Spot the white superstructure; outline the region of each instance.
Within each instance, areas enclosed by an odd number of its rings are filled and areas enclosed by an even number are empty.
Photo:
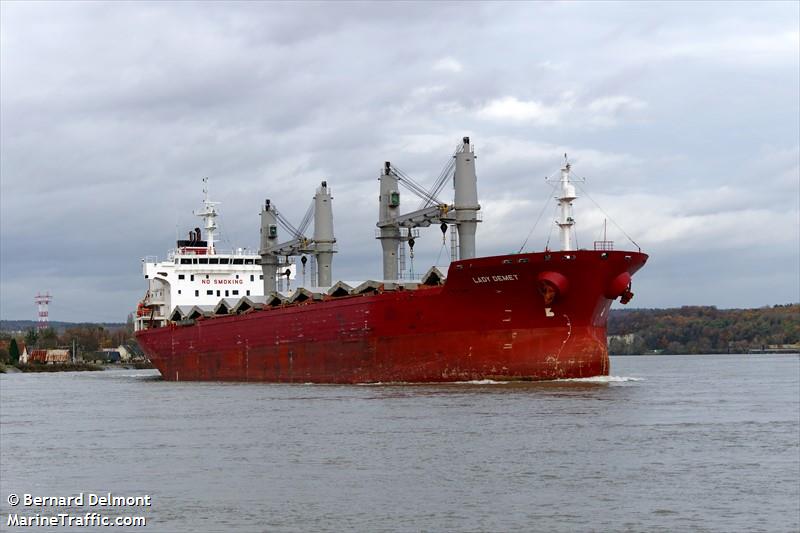
[[[178,240],[176,248],[169,251],[166,260],[159,261],[155,256],[142,259],[143,276],[147,282],[147,291],[137,310],[135,326],[137,330],[165,325],[176,306],[215,306],[223,298],[240,298],[244,296],[264,296],[264,286],[259,254],[243,248],[227,252],[218,252],[215,239],[217,210],[215,206],[220,203],[210,201],[205,178],[203,208],[193,213],[203,219],[207,237],[204,241],[199,227],[191,231],[187,240]],[[295,278],[296,265],[283,263],[279,265],[277,285],[281,289],[288,286],[291,280]]]

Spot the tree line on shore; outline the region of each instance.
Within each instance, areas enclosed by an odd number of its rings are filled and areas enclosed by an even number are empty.
[[[136,344],[133,335],[133,323],[130,319],[129,322],[121,327],[111,328],[96,324],[76,324],[60,330],[49,328],[41,330],[30,328],[22,334],[0,333],[0,363],[17,364],[24,346],[29,352],[34,349],[74,348],[78,357],[82,354],[92,353],[105,348],[115,348],[123,344]]]
[[[770,346],[800,343],[800,303],[751,309],[718,309],[712,306],[687,306],[669,309],[616,309],[611,311],[608,324],[609,354],[630,355],[649,353],[680,354],[742,353]]]

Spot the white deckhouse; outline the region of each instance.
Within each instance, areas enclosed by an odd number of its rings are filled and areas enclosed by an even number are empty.
[[[137,308],[135,326],[137,330],[165,325],[174,309],[179,306],[215,306],[222,298],[240,298],[244,296],[263,296],[264,284],[259,255],[244,248],[226,252],[217,252],[215,241],[217,211],[215,207],[219,202],[209,201],[207,179],[204,179],[204,195],[203,208],[193,213],[203,219],[206,237],[203,241],[200,228],[195,228],[186,240],[178,240],[176,248],[169,251],[166,260],[160,261],[152,256],[142,259],[143,274],[148,283],[147,292]],[[287,279],[295,279],[295,264],[286,264],[279,274],[279,279]]]

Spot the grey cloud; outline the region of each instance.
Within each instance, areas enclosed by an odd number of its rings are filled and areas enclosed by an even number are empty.
[[[140,257],[166,252],[176,234],[196,225],[190,212],[200,202],[199,179],[210,175],[213,195],[222,202],[222,231],[232,245],[257,245],[259,206],[268,195],[293,219],[300,219],[320,179],[333,185],[340,249],[335,268],[343,278],[378,276],[380,256],[373,235],[378,169],[389,159],[424,183],[432,183],[461,135],[471,135],[479,151],[479,190],[487,211],[479,235],[480,253],[503,253],[520,246],[550,192],[542,178],[557,169],[563,151],[568,151],[578,174],[589,177],[588,190],[610,212],[641,211],[651,218],[622,217],[630,234],[649,236],[655,219],[677,232],[676,238],[641,243],[654,257],[638,278],[637,304],[654,306],[687,303],[755,305],[798,299],[796,232],[778,230],[765,249],[752,228],[741,228],[745,240],[711,244],[674,221],[719,220],[718,233],[740,212],[755,224],[766,224],[771,209],[783,220],[798,209],[798,51],[792,48],[800,17],[794,4],[716,4],[316,3],[2,3],[0,22],[0,229],[2,317],[32,317],[31,295],[48,288],[56,294],[53,318],[121,320],[141,295]],[[481,117],[480,110],[504,97],[562,107],[552,123]],[[441,236],[436,229],[424,233],[417,249],[417,270],[423,270],[440,255]],[[765,290],[730,291],[731,285],[746,285],[765,253],[776,271]],[[587,245],[602,218],[584,197],[576,205]],[[541,249],[552,226],[544,219],[528,245]],[[673,262],[692,260],[696,273],[688,283]],[[461,70],[436,68],[446,57],[461,64]],[[613,108],[621,98],[646,104],[642,107]],[[715,269],[719,262],[734,264],[723,279]]]

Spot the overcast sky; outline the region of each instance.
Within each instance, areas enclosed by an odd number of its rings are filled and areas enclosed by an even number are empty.
[[[214,199],[221,201],[222,247],[258,247],[259,208],[267,196],[297,224],[322,178],[333,188],[336,236],[335,279],[380,278],[380,245],[374,238],[379,169],[387,159],[427,186],[431,184],[464,134],[475,144],[483,218],[477,237],[479,256],[518,251],[544,205],[548,204],[525,249],[542,250],[552,232],[553,199],[544,177],[556,173],[566,151],[588,195],[652,257],[634,280],[634,307],[698,305],[750,307],[800,301],[800,55],[798,2],[626,3],[423,3],[3,2],[0,6],[0,316],[5,319],[35,319],[34,294],[48,289],[54,296],[50,319],[72,321],[123,321],[145,292],[140,259],[147,255],[164,256],[176,237],[200,223],[191,213],[202,201],[201,178],[208,175]],[[604,216],[584,194],[574,203],[579,246],[588,246],[599,237]],[[422,232],[414,262],[421,272],[440,257],[441,233],[436,227]],[[611,222],[608,233],[618,247],[631,246]],[[415,209],[419,201],[406,194],[404,206]]]

